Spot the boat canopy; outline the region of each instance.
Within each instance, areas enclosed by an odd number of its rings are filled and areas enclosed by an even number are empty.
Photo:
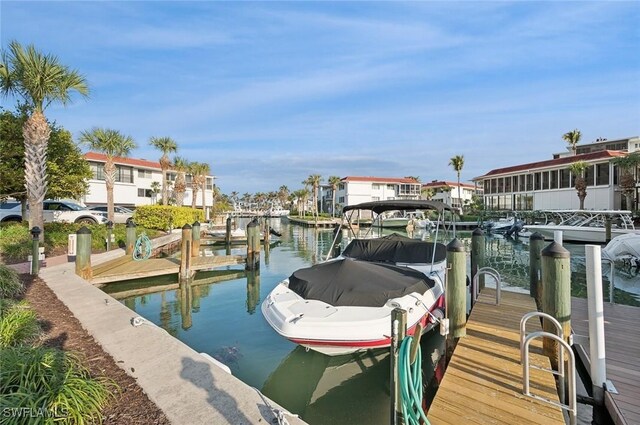
[[[445,203],[438,201],[416,200],[387,200],[383,201],[375,201],[362,203],[354,205],[348,205],[343,208],[343,213],[352,210],[370,210],[378,214],[386,211],[395,210],[437,210],[439,213],[445,210],[456,212],[456,209]]]
[[[373,239],[353,239],[342,253],[343,256],[365,261],[397,263],[429,263],[433,261],[437,263],[446,260],[446,245],[439,243],[426,242],[409,238],[395,233],[384,237]]]
[[[422,294],[434,286],[434,282],[420,272],[410,268],[388,264],[374,263],[346,258],[339,260],[321,263],[311,267],[297,270],[289,278],[289,288],[304,299],[321,301],[336,307],[343,306],[381,307],[390,299],[397,298],[416,292]]]

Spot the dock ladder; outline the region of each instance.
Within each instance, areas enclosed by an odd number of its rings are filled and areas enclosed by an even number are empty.
[[[496,305],[500,305],[501,295],[501,277],[498,271],[493,268],[489,267],[481,267],[476,273],[473,278],[472,287],[472,304],[476,302],[479,295],[479,277],[483,275],[487,275],[493,278],[496,284]]]
[[[577,421],[577,406],[575,366],[575,357],[570,345],[564,339],[564,335],[561,324],[552,316],[548,314],[536,311],[528,313],[522,317],[520,324],[520,338],[521,360],[523,371],[523,394],[530,397],[549,404],[559,407],[568,412],[570,425],[576,425]],[[532,340],[541,337],[549,338],[555,340],[558,344],[558,371],[529,364],[529,347]],[[530,392],[530,369],[532,368],[551,373],[559,378],[559,386],[560,404],[548,399]],[[536,332],[526,335],[526,322],[533,317],[541,317],[548,320],[553,323],[557,331],[558,335],[551,333],[542,331]],[[565,374],[564,353],[565,349],[568,353],[568,396],[569,398],[568,405],[565,401]]]

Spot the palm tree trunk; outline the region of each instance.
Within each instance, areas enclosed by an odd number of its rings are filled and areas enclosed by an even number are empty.
[[[168,197],[167,176],[167,170],[164,166],[162,169],[162,205],[168,205]]]
[[[202,181],[202,189],[201,187],[202,193],[202,207],[204,212],[204,216],[206,220],[207,218],[206,197],[206,175],[205,177]]]
[[[457,175],[458,193],[458,197],[460,205],[460,211],[462,211],[462,201],[461,196],[460,179],[460,174],[459,171]]]
[[[198,182],[194,181],[196,180],[192,178],[192,208],[195,209],[196,209],[196,202],[199,186]]]
[[[105,163],[104,169],[105,173],[105,180],[107,195],[107,217],[109,221],[114,222],[114,196],[113,192],[116,174],[116,168],[112,158],[108,157]]]
[[[336,191],[337,190],[333,189],[332,198],[332,218],[335,218],[336,199]]]
[[[47,146],[51,130],[44,116],[41,112],[36,111],[28,118],[23,127],[23,132],[25,148],[25,184],[27,191],[29,210],[29,227],[32,228],[36,226],[40,228],[41,232],[39,238],[42,243],[44,239],[43,203],[47,190],[47,168],[46,164]]]

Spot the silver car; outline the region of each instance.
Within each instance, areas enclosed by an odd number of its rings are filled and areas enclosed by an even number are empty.
[[[127,208],[119,206],[114,206],[114,223],[119,224],[126,224],[133,220],[133,211]],[[89,207],[89,209],[100,212],[107,216],[107,205],[100,205],[98,206]]]

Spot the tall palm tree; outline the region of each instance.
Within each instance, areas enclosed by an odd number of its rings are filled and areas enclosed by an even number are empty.
[[[278,199],[281,208],[285,208],[290,192],[287,186],[283,185],[279,187],[278,192]]]
[[[584,201],[587,195],[587,191],[586,190],[587,186],[586,181],[584,177],[584,173],[587,167],[587,163],[583,161],[578,161],[570,164],[569,169],[575,177],[574,182],[574,188],[576,189],[577,193],[580,203],[579,209],[582,210],[584,209]]]
[[[150,188],[152,192],[153,196],[153,202],[154,204],[157,203],[157,194],[161,192],[161,185],[159,182],[155,181],[154,181],[152,182],[151,183]]]
[[[578,129],[574,129],[574,130],[566,133],[562,136],[563,140],[564,140],[569,144],[572,151],[575,156],[577,153],[577,145],[581,139],[581,133]]]
[[[202,207],[205,212],[205,218],[206,216],[206,190],[207,176],[212,172],[208,163],[201,163],[198,172],[198,180],[201,186],[202,200]]]
[[[337,176],[331,176],[328,178],[328,182],[331,186],[332,190],[332,217],[335,217],[336,201],[336,193],[339,185],[341,181],[341,178]]]
[[[39,52],[32,44],[25,47],[13,40],[2,54],[0,62],[0,88],[4,96],[20,97],[25,102],[30,114],[23,126],[23,133],[25,148],[25,179],[29,208],[29,227],[37,226],[41,229],[40,240],[44,241],[43,212],[43,202],[47,192],[47,176],[46,159],[48,142],[51,131],[43,111],[52,103],[60,103],[64,106],[70,103],[72,93],[76,92],[86,98],[90,92],[84,76],[60,63],[57,57]]]
[[[186,191],[187,184],[186,183],[186,174],[189,169],[189,161],[184,158],[176,156],[173,161],[173,168],[177,173],[176,179],[174,185],[174,191],[176,203],[177,206],[183,206],[184,202],[184,195]]]
[[[313,211],[317,219],[318,216],[318,210],[317,206],[318,196],[318,190],[319,186],[322,181],[322,177],[318,174],[312,174],[304,181],[302,183],[311,187],[312,187],[313,205]]]
[[[168,195],[167,172],[171,166],[171,162],[169,158],[169,154],[177,152],[178,147],[176,142],[171,137],[150,137],[149,144],[162,152],[162,155],[159,162],[162,170],[162,205],[168,205]]]
[[[460,208],[462,208],[462,203],[460,183],[460,179],[461,171],[464,165],[464,155],[456,155],[450,159],[449,165],[456,171],[457,175],[458,193],[458,197],[460,204]]]
[[[106,156],[106,161],[104,167],[105,181],[107,193],[107,214],[110,221],[114,222],[114,201],[113,190],[116,178],[116,168],[114,160],[115,157],[127,157],[137,146],[133,139],[129,136],[124,135],[117,130],[94,127],[89,131],[82,131],[80,137],[80,143],[85,144],[92,150],[104,153]]]

